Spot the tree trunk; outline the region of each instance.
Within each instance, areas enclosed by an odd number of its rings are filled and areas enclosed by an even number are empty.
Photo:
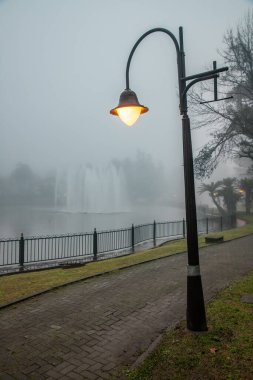
[[[217,208],[221,216],[225,216],[227,215],[226,211],[222,208],[216,200],[214,196],[211,196],[213,202]]]
[[[251,192],[246,192],[245,197],[245,207],[246,215],[250,215],[251,205]]]

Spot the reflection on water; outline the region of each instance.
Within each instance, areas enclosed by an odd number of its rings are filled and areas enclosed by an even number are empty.
[[[77,213],[65,212],[51,209],[17,206],[15,207],[1,207],[0,212],[0,237],[14,237],[18,236],[22,233],[26,236],[63,234],[70,233],[87,232],[92,231],[95,227],[97,230],[116,229],[132,226],[132,224],[152,223],[154,220],[159,221],[168,221],[179,220],[184,217],[185,210],[181,208],[164,206],[165,207],[141,207],[130,212],[118,213]]]

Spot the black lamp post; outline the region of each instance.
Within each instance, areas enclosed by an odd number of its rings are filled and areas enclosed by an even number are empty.
[[[198,242],[195,192],[192,148],[190,126],[190,121],[187,112],[187,92],[191,86],[200,81],[213,79],[217,82],[218,73],[229,69],[226,67],[220,68],[186,77],[185,72],[185,58],[183,42],[183,28],[179,27],[179,43],[176,38],[169,30],[162,28],[155,28],[148,31],[139,38],[131,50],[127,63],[126,72],[126,88],[120,96],[119,105],[110,111],[110,113],[120,117],[123,122],[130,126],[136,121],[141,114],[147,112],[148,108],[140,104],[135,93],[129,88],[129,70],[131,61],[134,53],[137,47],[143,39],[152,33],[157,32],[161,32],[165,33],[173,40],[176,50],[177,57],[178,77],[180,104],[180,114],[182,115],[183,143],[184,169],[185,191],[186,217],[188,258],[187,287],[187,329],[194,331],[206,331],[207,327],[201,277],[200,272]]]

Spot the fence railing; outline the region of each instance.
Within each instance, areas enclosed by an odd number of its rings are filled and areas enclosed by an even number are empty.
[[[152,224],[133,225],[129,228],[104,231],[96,231],[88,233],[58,235],[48,236],[24,237],[22,233],[19,238],[0,239],[0,271],[10,268],[23,270],[32,265],[37,268],[42,265],[47,266],[54,266],[67,261],[77,261],[85,262],[101,260],[108,257],[124,255],[134,251],[136,246],[147,241],[151,241],[151,246],[155,247],[160,239],[167,239],[184,238],[187,233],[185,219],[178,221],[158,222],[154,221]],[[236,223],[236,216],[230,216],[228,217],[210,217],[198,220],[198,233],[200,234],[223,230],[234,227]]]

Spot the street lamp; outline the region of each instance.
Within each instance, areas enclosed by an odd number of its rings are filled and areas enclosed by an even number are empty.
[[[187,310],[186,314],[187,320],[187,329],[194,331],[206,331],[207,327],[204,301],[199,261],[198,238],[195,195],[194,178],[193,161],[191,137],[190,126],[190,121],[187,112],[187,92],[195,83],[206,80],[214,79],[215,83],[215,101],[217,101],[217,83],[218,73],[229,69],[226,67],[211,70],[186,77],[185,72],[185,56],[183,42],[183,28],[179,27],[179,43],[176,38],[169,30],[162,28],[155,28],[148,31],[139,38],[131,50],[127,63],[126,70],[126,89],[121,93],[118,106],[110,111],[111,115],[119,116],[121,120],[129,126],[133,125],[140,115],[148,111],[148,108],[140,104],[136,95],[129,87],[129,70],[131,61],[134,53],[137,47],[144,38],[155,32],[162,32],[168,35],[172,39],[176,49],[178,73],[179,94],[180,102],[180,113],[182,116],[183,142],[184,170],[185,192],[186,215],[188,260],[187,275]]]

